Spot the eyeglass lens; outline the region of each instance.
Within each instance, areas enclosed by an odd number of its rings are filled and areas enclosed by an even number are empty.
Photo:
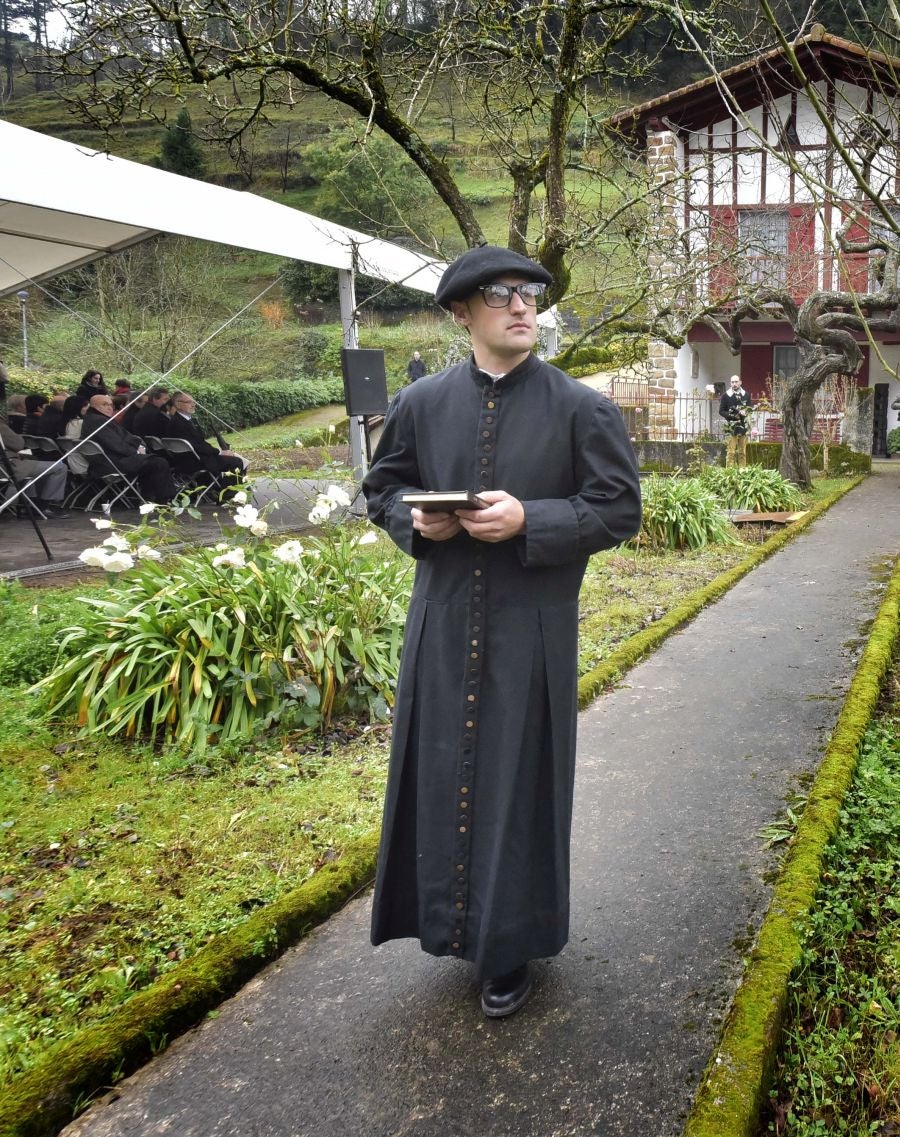
[[[514,293],[518,294],[525,304],[532,306],[536,306],[538,298],[543,295],[546,286],[542,283],[526,283],[513,286],[501,284],[493,284],[482,286],[480,290],[487,306],[496,307],[503,307],[509,304]]]

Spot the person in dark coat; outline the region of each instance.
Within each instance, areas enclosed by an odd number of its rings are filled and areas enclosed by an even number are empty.
[[[413,356],[407,365],[407,371],[408,381],[412,382],[424,376],[427,372],[427,368],[418,351],[414,351]]]
[[[148,393],[147,403],[136,412],[133,424],[133,432],[142,437],[165,437],[168,432],[170,417],[163,408],[168,404],[170,396],[168,389],[160,387],[154,387]]]
[[[98,394],[106,395],[108,393],[102,373],[93,369],[86,371],[76,392],[78,394],[89,399]]]
[[[551,276],[540,265],[510,250],[488,246],[468,251],[445,271],[435,297],[470,334],[474,354],[466,361],[404,388],[394,398],[364,486],[370,519],[417,561],[395,705],[391,760],[372,917],[372,943],[415,936],[425,951],[473,961],[485,1014],[497,1018],[518,1011],[530,994],[529,960],[560,953],[568,938],[570,837],[577,710],[578,593],[589,556],[635,536],[641,523],[640,487],[633,451],[619,410],[611,401],[535,356],[537,302]],[[485,509],[425,513],[400,501],[405,492],[475,490],[490,505]]]
[[[729,382],[729,388],[721,397],[718,414],[725,419],[725,432],[727,437],[726,452],[726,466],[747,467],[747,452],[748,416],[753,407],[749,394],[743,389],[740,375],[732,375]]]
[[[232,451],[225,449],[220,450],[208,443],[202,431],[193,418],[196,407],[196,401],[184,391],[177,391],[171,396],[175,412],[169,420],[167,438],[181,438],[190,442],[197,454],[197,459],[189,454],[170,454],[174,467],[187,476],[202,476],[204,471],[219,479],[230,493],[242,482],[247,465],[246,460]]]
[[[96,395],[91,398],[89,408],[85,415],[81,435],[83,440],[89,438],[100,445],[119,469],[130,476],[137,476],[142,493],[148,501],[163,504],[172,500],[177,492],[168,463],[159,456],[146,454],[140,439],[124,430],[120,424],[113,419],[114,409],[112,397],[108,395]],[[103,458],[91,457],[88,462],[91,473],[106,473],[111,469]]]

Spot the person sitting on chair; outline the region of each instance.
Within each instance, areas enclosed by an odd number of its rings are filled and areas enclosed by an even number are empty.
[[[230,450],[219,450],[206,441],[203,432],[193,419],[196,403],[192,396],[183,391],[176,391],[171,399],[175,412],[169,420],[167,438],[180,438],[190,443],[196,452],[196,458],[190,454],[171,454],[174,467],[185,475],[202,478],[203,471],[219,480],[227,490],[232,491],[243,479],[248,464],[246,459]]]
[[[133,433],[145,438],[148,436],[162,438],[168,434],[170,417],[164,409],[169,402],[170,396],[168,389],[161,387],[154,387],[148,393],[146,404],[137,411],[131,428]]]
[[[0,419],[0,440],[13,473],[22,487],[28,485],[27,497],[48,517],[68,517],[61,506],[66,494],[67,466],[61,464],[52,469],[48,468],[47,463],[27,454],[19,453],[27,448],[21,435],[11,429],[6,422]],[[13,492],[10,486],[6,494]]]
[[[118,469],[130,477],[137,476],[141,491],[149,501],[163,504],[172,500],[177,492],[168,463],[161,456],[147,455],[140,439],[124,430],[114,417],[113,398],[108,395],[95,395],[90,400],[90,405],[84,419],[82,438],[91,440],[100,445]],[[90,457],[89,468],[92,474],[102,474],[110,472],[108,464],[101,457]]]

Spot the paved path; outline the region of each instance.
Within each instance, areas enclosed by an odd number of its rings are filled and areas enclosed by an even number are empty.
[[[67,1137],[497,1137],[667,1137],[678,1133],[739,974],[740,949],[761,918],[769,893],[763,878],[774,862],[755,834],[781,810],[786,792],[815,767],[858,658],[862,625],[877,612],[886,561],[900,550],[900,473],[887,466],[631,672],[627,683],[581,714],[574,847],[572,935],[562,956],[537,964],[538,982],[529,1006],[509,1020],[484,1020],[465,963],[428,958],[409,940],[372,949],[367,943],[368,898],[357,900],[268,969],[220,1010],[67,1129]]]

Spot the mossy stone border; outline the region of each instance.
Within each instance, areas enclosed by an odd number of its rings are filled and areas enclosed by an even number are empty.
[[[130,1000],[104,1022],[87,1028],[54,1047],[33,1067],[6,1087],[0,1109],[0,1137],[52,1137],[73,1119],[79,1103],[103,1090],[144,1064],[172,1038],[194,1026],[266,965],[331,915],[373,879],[379,836],[377,830],[348,846],[336,863],[324,866],[310,880],[249,917],[240,926],[219,937]],[[661,620],[632,638],[579,682],[579,706],[583,708],[672,633],[798,533],[864,479],[856,477],[815,505],[805,517],[770,538],[738,565],[716,578]]]
[[[87,1028],[49,1050],[41,1061],[6,1087],[0,1109],[1,1137],[44,1137],[57,1133],[74,1118],[78,1104],[149,1060],[172,1037],[197,1024],[206,1013],[223,1002],[269,962],[327,918],[373,878],[379,836],[377,832],[360,839],[345,848],[339,861],[325,866],[301,886],[248,917],[241,925],[216,938],[192,957],[175,967],[149,988],[135,995],[107,1020]]]
[[[699,1087],[682,1137],[755,1137],[769,1085],[788,998],[788,981],[800,961],[802,922],[815,901],[826,847],[838,829],[840,808],[855,773],[860,746],[873,715],[898,642],[900,626],[900,558],[896,559],[883,603],[871,629],[865,649],[811,789],[798,828],[780,872],[751,957],[728,1014],[721,1039]]]
[[[737,565],[721,574],[708,584],[699,589],[664,617],[647,628],[631,637],[605,660],[581,678],[578,687],[579,708],[584,709],[606,688],[614,684],[641,659],[656,649],[662,641],[733,587],[742,578],[795,537],[864,479],[860,476],[849,480],[815,505],[799,520],[789,525],[769,538]]]

